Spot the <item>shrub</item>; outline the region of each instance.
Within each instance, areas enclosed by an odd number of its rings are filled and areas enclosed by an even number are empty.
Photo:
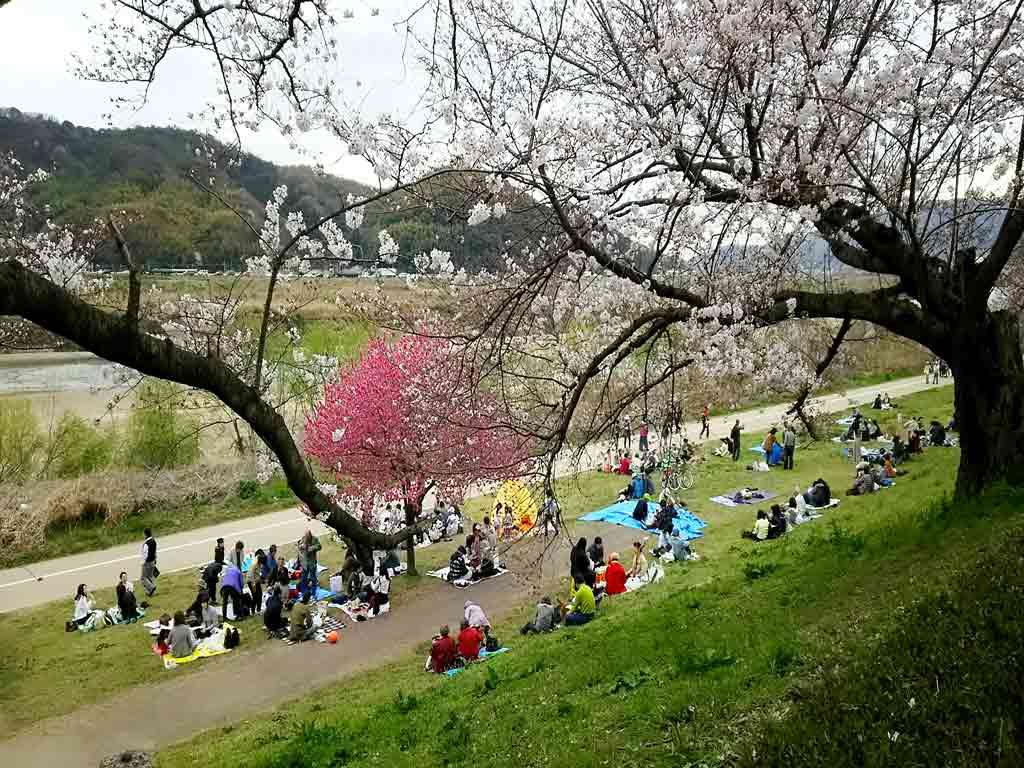
[[[195,421],[181,414],[174,387],[167,384],[152,384],[142,391],[139,400],[139,407],[130,417],[125,445],[125,464],[155,469],[179,467],[197,462],[199,455],[199,435]]]
[[[108,468],[113,460],[117,438],[114,428],[102,430],[76,415],[67,412],[58,425],[57,429],[50,435],[47,456],[48,469],[44,474],[54,477],[66,479],[77,477]]]
[[[0,483],[13,482],[17,483],[24,482],[31,474],[36,463],[37,455],[44,444],[37,420],[32,412],[30,402],[22,400],[0,400]]]
[[[246,479],[239,481],[238,488],[238,497],[243,500],[253,498],[259,491],[259,484],[253,480]]]

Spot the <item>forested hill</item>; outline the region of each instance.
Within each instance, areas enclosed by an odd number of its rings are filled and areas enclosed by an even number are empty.
[[[237,268],[241,258],[255,249],[255,236],[229,209],[188,180],[189,171],[199,169],[205,179],[212,172],[195,151],[205,143],[195,132],[163,127],[98,130],[12,109],[0,109],[0,158],[11,152],[27,169],[44,168],[53,176],[38,193],[38,202],[48,204],[54,220],[86,223],[113,212],[133,219],[125,229],[134,251],[150,268],[183,267],[216,270]],[[467,229],[464,218],[438,206],[424,207],[407,198],[397,208],[394,202],[372,206],[362,227],[350,236],[365,256],[375,257],[379,243],[376,233],[384,226],[400,244],[402,256],[397,268],[410,269],[413,255],[436,248],[452,252],[457,264],[471,270],[496,264],[502,244],[527,239],[539,224],[537,211],[528,211]],[[248,154],[236,165],[218,164],[215,187],[258,228],[262,224],[264,203],[278,185],[288,185],[287,208],[303,210],[309,220],[336,209],[349,193],[361,196],[373,190],[352,180],[321,175],[304,166],[279,166]],[[452,207],[460,207],[465,191],[451,190]],[[117,258],[111,247],[100,258],[114,264]],[[205,145],[224,150],[207,139]]]

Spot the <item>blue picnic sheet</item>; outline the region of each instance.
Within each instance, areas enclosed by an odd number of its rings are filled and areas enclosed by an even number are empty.
[[[651,531],[642,523],[634,519],[632,513],[637,501],[631,500],[617,503],[589,513],[578,519],[585,521],[598,522],[606,522],[643,531]],[[686,510],[681,510],[677,507],[674,524],[684,538],[688,541],[701,537],[707,523]],[[648,502],[653,508],[658,505],[654,502]]]
[[[494,651],[479,650],[479,661],[485,661],[488,657],[504,653],[510,650],[508,647],[502,647]],[[453,677],[470,667],[459,667],[445,671],[445,675],[449,677]]]

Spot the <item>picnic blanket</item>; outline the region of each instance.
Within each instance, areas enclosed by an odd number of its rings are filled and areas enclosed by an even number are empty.
[[[652,583],[656,583],[664,578],[664,569],[656,563],[651,563],[646,572],[637,576],[628,578],[625,585],[627,592],[635,592]]]
[[[501,654],[511,650],[507,647],[504,646],[494,651],[481,650],[479,654],[479,661],[486,661],[489,657]],[[453,669],[446,671],[445,674],[448,677],[452,677],[471,667],[467,666]]]
[[[474,580],[465,579],[461,579],[449,582],[447,578],[449,570],[448,566],[434,571],[428,571],[426,575],[441,579],[460,589],[466,589],[478,583],[494,578],[498,577],[508,572],[505,568],[499,566],[493,575]]]
[[[354,621],[364,621],[376,618],[381,615],[389,613],[391,605],[390,601],[380,607],[377,614],[373,614],[368,603],[365,603],[358,600],[350,600],[338,606],[343,611]]]
[[[585,521],[596,522],[606,522],[643,531],[652,531],[644,523],[633,518],[632,512],[636,505],[636,501],[630,500],[616,503],[589,513],[578,519]],[[681,509],[677,507],[674,519],[674,526],[687,541],[693,540],[702,536],[707,523],[685,509]],[[652,508],[658,506],[653,503]]]
[[[199,641],[198,647],[189,656],[178,658],[173,658],[168,654],[162,655],[162,659],[165,669],[172,669],[181,664],[187,664],[202,659],[229,653],[230,649],[224,647],[225,630],[234,628],[231,624],[226,624],[210,637]]]
[[[752,489],[757,496],[749,498],[743,498],[742,489],[738,489],[725,494],[709,498],[711,501],[727,507],[735,507],[741,505],[745,505],[758,504],[776,497],[778,494],[772,491],[764,489]]]

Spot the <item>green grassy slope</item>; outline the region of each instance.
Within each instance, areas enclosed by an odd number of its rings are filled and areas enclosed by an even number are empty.
[[[913,757],[948,755],[974,738],[971,750],[956,752],[956,765],[1020,764],[1020,598],[1019,568],[1024,512],[1021,495],[1000,491],[966,509],[948,502],[958,452],[936,449],[913,461],[896,487],[869,498],[845,499],[839,509],[775,542],[754,545],[736,535],[751,511],[722,510],[713,521],[699,562],[669,566],[665,582],[602,606],[600,618],[586,627],[522,641],[513,631],[521,615],[498,630],[514,651],[449,680],[423,674],[420,656],[328,688],[276,712],[160,753],[160,766],[212,763],[251,766],[408,765],[717,765],[721,764],[844,765],[937,764]],[[831,448],[823,445],[797,456],[839,486]],[[909,401],[908,408],[936,418],[948,413],[948,390]],[[707,471],[721,484],[735,468],[714,465]],[[977,726],[948,727],[969,714]]]

